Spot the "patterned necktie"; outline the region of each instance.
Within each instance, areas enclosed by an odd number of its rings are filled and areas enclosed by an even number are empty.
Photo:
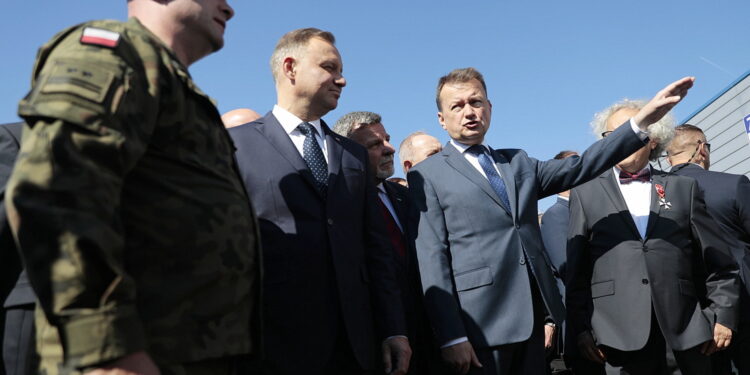
[[[630,173],[621,169],[619,176],[619,180],[621,184],[628,184],[634,181],[650,182],[651,172],[650,168],[646,168],[636,173]]]
[[[478,144],[470,147],[467,151],[477,156],[479,163],[483,170],[491,186],[504,205],[506,209],[511,210],[511,208],[505,184],[503,180],[495,168],[492,160],[485,151],[484,146]]]
[[[307,122],[304,122],[298,126],[299,131],[306,137],[303,144],[303,158],[311,171],[316,181],[317,188],[325,195],[327,189],[328,167],[322,151],[315,137],[317,132],[313,125]]]

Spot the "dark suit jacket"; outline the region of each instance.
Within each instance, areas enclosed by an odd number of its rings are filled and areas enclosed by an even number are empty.
[[[20,145],[21,134],[24,122],[14,123],[0,125],[0,266],[2,266],[0,274],[0,302],[7,303],[7,298],[11,291],[17,283],[19,275],[22,269],[21,261],[10,229],[4,204],[5,196],[5,187],[11,174]],[[29,287],[30,297],[30,303],[34,304],[34,296]],[[15,305],[15,300],[10,302]],[[0,326],[1,332],[4,326]],[[25,301],[29,298],[23,298]]]
[[[567,266],[567,260],[566,251],[569,217],[569,201],[558,196],[556,202],[545,211],[542,217],[540,227],[543,244],[545,249],[554,269],[557,286],[564,301],[565,296],[564,277]],[[558,341],[563,345],[559,349],[567,354],[572,354],[568,351],[576,349],[572,345],[568,345],[566,334],[565,323],[558,327]]]
[[[273,373],[318,373],[333,355],[339,337],[347,340],[356,359],[364,369],[373,368],[374,343],[389,336],[406,334],[399,292],[394,272],[393,251],[388,243],[382,218],[376,203],[377,194],[369,176],[367,151],[361,146],[334,133],[323,123],[324,135],[327,147],[329,173],[327,199],[315,188],[313,175],[287,134],[274,116],[270,113],[258,121],[229,129],[237,148],[236,154],[241,175],[259,220],[264,262],[264,339],[267,363]]]
[[[592,330],[599,344],[625,351],[643,349],[649,336],[653,308],[657,323],[670,347],[676,350],[686,350],[711,339],[714,321],[736,330],[739,285],[737,266],[720,229],[708,214],[703,198],[694,179],[653,171],[650,213],[645,238],[641,238],[621,193],[613,171],[609,170],[596,179],[571,191],[567,283],[568,326],[574,336],[585,330]],[[665,201],[672,205],[668,208],[660,204],[656,188],[657,183],[664,188]],[[711,306],[704,312],[701,308],[700,300],[707,300]]]
[[[415,341],[418,335],[418,328],[426,317],[424,314],[424,307],[422,301],[422,294],[413,243],[408,240],[410,233],[415,230],[409,221],[409,206],[408,189],[401,185],[388,181],[384,181],[383,185],[387,195],[396,213],[397,218],[403,229],[403,238],[408,247],[405,255],[402,260],[395,256],[397,268],[397,277],[401,291],[402,301],[405,311],[408,334],[410,341]]]
[[[419,219],[416,246],[427,312],[440,345],[460,337],[468,337],[474,347],[481,348],[525,341],[531,336],[534,320],[529,269],[533,274],[547,310],[558,324],[564,320],[564,307],[552,271],[552,265],[543,249],[538,221],[538,199],[570,188],[593,178],[644,144],[628,126],[622,126],[610,136],[594,144],[582,156],[543,162],[529,157],[524,151],[516,149],[493,150],[492,155],[506,185],[511,207],[507,210],[487,180],[449,143],[441,152],[418,164],[408,174],[410,195],[419,212]]]
[[[558,289],[563,297],[565,294],[564,279],[566,267],[566,251],[569,216],[569,204],[568,200],[558,197],[556,202],[546,210],[542,217],[540,229],[544,246],[553,266],[558,273],[556,277]]]
[[[406,316],[409,341],[413,351],[410,366],[410,374],[434,374],[442,371],[440,355],[431,330],[425,308],[414,242],[409,239],[414,237],[417,229],[413,220],[414,216],[412,212],[414,208],[410,201],[408,189],[400,184],[384,180],[384,186],[389,199],[404,230],[404,238],[408,245],[407,253],[402,262],[397,262],[399,267],[398,278],[402,293],[402,300]]]
[[[703,192],[708,211],[732,239],[736,239],[739,246],[733,246],[731,250],[740,268],[740,276],[744,284],[745,290],[750,294],[750,287],[748,283],[750,276],[750,181],[746,176],[705,170],[697,165],[689,163],[672,167],[672,173],[683,176],[694,178]]]
[[[5,332],[6,309],[23,309],[28,311],[26,318],[32,317],[36,298],[25,272],[9,226],[4,202],[5,196],[5,187],[11,174],[20,145],[21,136],[24,123],[20,122],[0,125],[0,301],[3,307],[0,317],[0,336],[8,346],[3,345],[4,363],[0,370],[0,374],[4,374],[6,369],[11,373],[22,373],[27,371],[27,361],[33,353],[28,352],[29,345],[20,344],[17,348],[16,343],[29,343],[33,338],[33,331],[22,330],[22,322],[8,321],[9,331]]]

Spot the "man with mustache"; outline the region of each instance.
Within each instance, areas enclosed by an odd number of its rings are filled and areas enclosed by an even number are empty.
[[[409,222],[409,212],[408,189],[400,184],[386,180],[394,174],[394,158],[395,150],[390,141],[390,136],[385,129],[380,115],[372,112],[359,111],[349,113],[341,117],[333,127],[333,131],[358,143],[367,149],[370,165],[374,166],[375,171],[372,183],[377,189],[380,212],[388,232],[388,237],[393,248],[397,266],[397,275],[406,316],[408,335],[413,351],[409,374],[419,374],[428,373],[430,355],[432,351],[431,333],[427,324],[422,299],[421,286],[412,242],[408,240],[413,229]]]

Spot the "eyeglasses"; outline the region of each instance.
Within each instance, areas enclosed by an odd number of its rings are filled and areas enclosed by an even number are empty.
[[[606,132],[602,132],[601,135],[604,139],[606,137],[614,131],[604,131]]]
[[[700,146],[700,144],[703,144],[706,151],[710,152],[711,144],[706,142],[700,141],[698,141],[698,146]]]

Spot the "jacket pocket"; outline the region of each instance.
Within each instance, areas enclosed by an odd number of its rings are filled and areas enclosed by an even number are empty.
[[[493,282],[493,278],[490,266],[463,272],[455,275],[454,278],[457,291],[465,291],[492,284]]]
[[[591,284],[591,292],[592,298],[597,298],[601,297],[615,294],[614,284],[614,280],[604,281]]]

